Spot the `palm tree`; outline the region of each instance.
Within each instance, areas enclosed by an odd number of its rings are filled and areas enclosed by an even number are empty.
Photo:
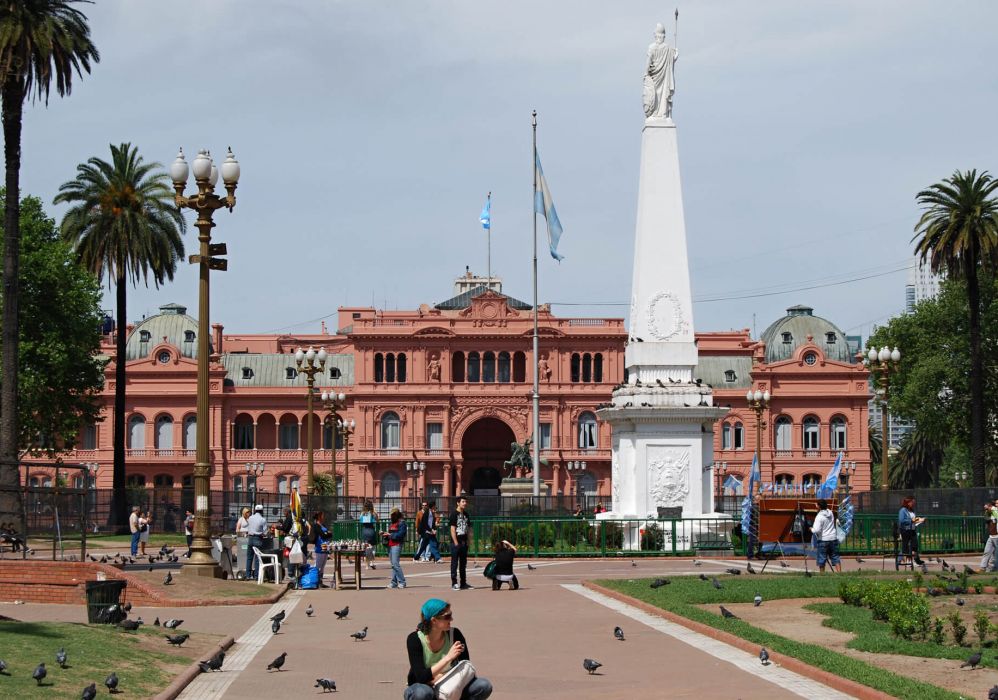
[[[902,438],[896,458],[890,462],[890,488],[897,489],[928,488],[938,482],[939,470],[945,454],[944,448],[932,437],[916,426],[913,432],[908,433]]]
[[[0,3],[0,96],[2,107],[6,177],[3,270],[2,274],[3,318],[0,345],[2,354],[0,394],[0,522],[21,522],[18,486],[18,380],[17,371],[19,338],[18,303],[20,190],[19,185],[20,152],[23,104],[28,95],[47,103],[53,78],[59,96],[71,93],[73,74],[89,73],[91,61],[99,62],[99,53],[91,41],[87,17],[71,6],[78,0],[18,0]]]
[[[913,240],[918,239],[915,249],[923,261],[928,261],[933,272],[944,272],[950,277],[963,279],[967,286],[969,314],[970,368],[970,442],[973,486],[985,487],[985,433],[984,372],[981,333],[981,295],[979,274],[993,275],[998,266],[998,200],[994,195],[998,187],[998,182],[986,172],[970,171],[962,173],[957,171],[949,178],[918,193],[916,198],[925,210],[916,226]]]
[[[871,489],[873,486],[873,476],[880,476],[880,465],[882,465],[883,447],[883,442],[879,427],[871,423],[868,426],[868,438],[871,462]]]
[[[63,237],[74,244],[80,263],[102,280],[105,274],[115,283],[117,326],[115,372],[115,401],[113,423],[113,486],[111,524],[123,529],[127,524],[126,479],[125,467],[126,309],[127,282],[149,281],[150,276],[157,287],[167,279],[172,279],[184,249],[181,235],[185,228],[185,222],[173,199],[174,195],[167,176],[158,163],[144,163],[137,150],[127,143],[111,147],[111,163],[95,157],[78,166],[76,178],[63,184],[54,202],[71,204],[62,221]]]

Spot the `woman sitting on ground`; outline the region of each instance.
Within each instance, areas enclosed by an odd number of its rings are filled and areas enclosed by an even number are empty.
[[[436,693],[433,686],[457,662],[470,659],[466,641],[460,630],[452,625],[452,612],[450,604],[440,599],[433,598],[426,601],[421,608],[421,618],[416,630],[408,635],[406,643],[410,666],[404,700],[434,700]],[[486,678],[476,677],[464,688],[461,700],[486,700],[492,693],[492,685]]]
[[[513,564],[515,555],[517,551],[516,547],[506,540],[502,540],[495,544],[494,553],[494,557],[496,564],[492,574],[494,574],[492,586],[492,590],[500,591],[502,583],[509,583],[511,590],[518,590],[519,586],[517,578],[513,571]]]

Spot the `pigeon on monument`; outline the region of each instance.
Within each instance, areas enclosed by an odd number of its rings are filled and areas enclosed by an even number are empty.
[[[756,594],[753,599],[753,601],[754,607],[758,607],[762,604],[763,600],[762,596],[760,594]]]
[[[976,652],[963,663],[960,667],[962,669],[969,665],[973,671],[980,664],[982,656],[982,652]]]
[[[723,605],[719,607],[720,611],[722,615],[725,619],[739,619],[736,615],[727,609]]]
[[[316,683],[314,687],[320,687],[323,689],[323,693],[330,691],[335,691],[337,690],[335,681],[328,679],[324,678],[316,679]]]
[[[270,618],[272,621],[283,622],[286,616],[286,612],[282,609],[279,613]]]
[[[179,619],[172,619],[172,618],[163,623],[163,626],[168,629],[175,629],[179,627],[185,620]]]
[[[624,633],[620,626],[615,626],[613,633],[615,638],[620,641],[625,641]]]
[[[272,661],[267,667],[268,671],[275,669],[280,672],[286,660],[287,652],[283,652],[283,653]]]
[[[47,672],[44,661],[37,666],[32,675],[32,679],[36,680],[38,686],[40,686],[47,674]]]
[[[356,640],[361,641],[365,640],[368,633],[368,627],[365,626],[362,630],[349,635]]]
[[[305,613],[308,617],[312,617],[314,613],[314,610],[311,604],[309,604],[305,611]]]
[[[334,615],[340,620],[345,619],[349,614],[349,606],[345,606],[342,610],[334,611]]]
[[[595,660],[589,658],[585,658],[583,662],[583,666],[586,671],[591,675],[603,664]]]
[[[280,621],[276,620],[275,619],[272,623],[272,627],[271,627],[273,635],[274,634],[278,634],[280,630],[281,626],[281,625]]]
[[[112,672],[104,681],[105,686],[108,688],[109,693],[113,694],[117,693],[117,689],[119,682],[119,680],[115,672]]]
[[[165,635],[165,638],[168,640],[169,644],[180,647],[188,640],[190,635],[185,633],[186,634],[174,635]]]
[[[56,661],[60,668],[65,669],[68,660],[68,656],[64,648],[60,648],[57,652],[55,656]]]
[[[95,682],[91,684],[83,689],[81,696],[82,700],[94,700],[97,696],[97,691]]]
[[[767,665],[770,663],[769,658],[769,654],[765,647],[762,647],[759,653],[760,660],[763,665]]]

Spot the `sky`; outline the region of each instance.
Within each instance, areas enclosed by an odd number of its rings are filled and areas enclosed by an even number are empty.
[[[66,208],[51,203],[58,190],[90,156],[110,159],[109,143],[131,142],[145,159],[169,166],[181,145],[191,161],[199,148],[210,148],[218,161],[230,145],[243,169],[234,212],[216,212],[213,241],[228,244],[229,272],[211,274],[211,319],[230,333],[316,333],[323,318],[334,329],[338,306],[411,309],[447,299],[464,268],[486,273],[487,239],[477,219],[488,191],[493,193],[492,270],[510,295],[530,302],[532,239],[531,110],[538,110],[538,148],[563,228],[560,265],[546,253],[540,219],[539,300],[560,316],[625,316],[630,293],[642,112],[641,89],[646,53],[657,21],[674,41],[673,8],[651,2],[502,0],[381,2],[238,0],[148,2],[100,0],[84,7],[102,60],[65,97],[26,106],[22,146],[21,192],[39,196],[57,220]],[[905,268],[911,264],[918,191],[962,169],[995,169],[998,74],[991,65],[998,3],[853,0],[827,3],[769,0],[763,3],[697,1],[680,7],[674,119],[677,123],[696,330],[756,329],[756,335],[793,304],[806,304],[848,333],[865,335],[904,308]],[[162,303],[178,302],[197,315],[197,267],[184,262],[166,286],[128,288],[129,321],[154,314]],[[187,212],[186,253],[197,252],[193,213]],[[115,294],[108,289],[103,304],[113,310]]]

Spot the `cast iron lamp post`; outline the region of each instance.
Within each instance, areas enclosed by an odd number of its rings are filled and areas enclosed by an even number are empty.
[[[307,455],[307,492],[310,498],[314,495],[315,487],[313,478],[314,474],[313,414],[313,406],[315,375],[324,371],[327,354],[323,347],[316,351],[310,346],[307,351],[299,348],[295,355],[295,359],[298,371],[306,374],[308,390],[307,397],[307,420],[306,433]],[[309,508],[314,507],[311,502]]]
[[[322,392],[321,398],[324,407],[329,413],[328,419],[331,430],[331,470],[333,481],[333,520],[338,519],[338,490],[336,460],[336,439],[339,432],[338,426],[340,419],[340,411],[344,409],[346,404],[346,394],[331,390]]]
[[[226,192],[224,199],[214,193],[219,173],[207,151],[201,150],[192,163],[197,192],[189,197],[184,195],[190,170],[181,150],[170,169],[177,207],[191,209],[198,214],[194,225],[198,230],[199,254],[189,256],[189,262],[200,266],[197,363],[196,458],[193,473],[195,496],[195,514],[191,555],[184,569],[196,575],[221,577],[221,569],[211,557],[210,526],[210,471],[209,436],[210,430],[209,407],[209,270],[227,270],[227,260],[220,257],[228,252],[224,243],[211,244],[211,230],[214,226],[213,215],[216,210],[225,207],[232,211],[236,203],[235,192],[240,174],[240,167],[230,148],[220,170]]]
[[[886,491],[889,487],[889,416],[888,407],[890,375],[898,370],[901,354],[896,346],[892,352],[889,347],[885,346],[878,351],[875,347],[871,347],[867,355],[868,366],[875,374],[880,385],[881,419],[881,443],[882,461],[881,488]]]
[[[762,441],[762,431],[766,426],[766,422],[763,418],[763,413],[769,408],[771,395],[768,390],[764,391],[757,389],[753,391],[750,389],[746,395],[748,407],[755,413],[756,423],[756,445],[755,454],[756,462],[759,466],[759,473],[761,479],[762,469],[761,451]],[[773,482],[775,488],[775,463],[773,469]]]
[[[259,491],[257,481],[263,474],[265,469],[265,463],[261,462],[250,462],[245,464],[247,479],[247,495],[251,489],[253,491],[251,500],[255,505],[256,499],[256,493]],[[249,487],[252,482],[252,489]]]
[[[356,424],[354,419],[343,420],[339,420],[337,425],[339,429],[340,433],[343,437],[343,441],[345,453],[344,478],[344,497],[347,519],[350,520],[349,510],[349,441],[355,430]]]
[[[411,476],[413,485],[410,492],[410,496],[416,495],[416,485],[420,476],[424,473],[426,466],[425,462],[414,461],[412,462],[406,462],[405,466],[407,474],[407,476]]]

